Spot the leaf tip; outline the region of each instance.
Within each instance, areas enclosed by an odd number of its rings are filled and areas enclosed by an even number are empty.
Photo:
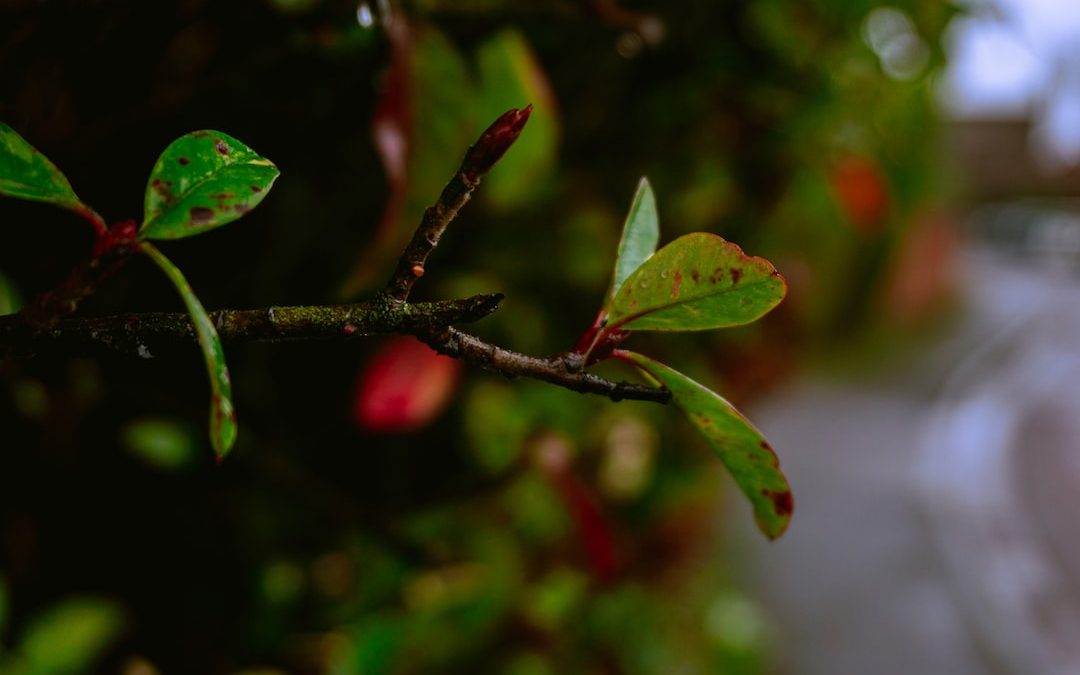
[[[794,507],[793,496],[791,490],[787,488],[776,490],[764,489],[760,490],[761,494],[771,505],[770,517],[766,518],[759,514],[755,518],[758,528],[773,542],[786,532],[792,516]]]
[[[221,464],[225,458],[229,454],[236,442],[238,433],[236,412],[229,398],[222,394],[216,393],[212,395],[210,421],[210,436],[212,445],[217,463]]]

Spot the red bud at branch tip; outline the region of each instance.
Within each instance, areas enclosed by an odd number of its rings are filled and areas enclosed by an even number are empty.
[[[462,171],[469,177],[474,179],[488,172],[492,167],[507,151],[520,135],[533,110],[531,104],[522,109],[512,109],[501,116],[486,129],[474,145],[470,147],[462,164]]]

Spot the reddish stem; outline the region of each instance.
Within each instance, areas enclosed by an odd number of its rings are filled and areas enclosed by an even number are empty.
[[[616,576],[619,566],[616,551],[615,535],[598,502],[583,481],[568,469],[550,474],[551,480],[561,496],[577,528],[587,555],[594,578],[601,583],[609,581]]]
[[[606,327],[606,312],[602,309],[596,317],[592,325],[581,336],[571,353],[581,355],[581,367],[586,367],[607,359],[618,346],[629,337],[631,331]]]
[[[93,228],[95,233],[99,239],[107,234],[109,229],[104,218],[97,213],[91,208],[85,205],[81,205],[73,211],[78,215],[89,222]]]
[[[135,242],[138,230],[137,224],[133,219],[117,223],[111,228],[107,228],[99,232],[94,244],[92,258],[98,258],[107,252],[118,247],[131,247]]]

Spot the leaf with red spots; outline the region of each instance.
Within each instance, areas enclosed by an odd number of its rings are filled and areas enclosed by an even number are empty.
[[[792,516],[793,502],[790,487],[779,466],[779,462],[771,447],[760,432],[726,400],[697,382],[665,365],[635,352],[617,351],[616,356],[635,365],[671,391],[675,403],[687,416],[692,425],[702,433],[753,506],[757,526],[769,539],[775,539],[784,533]]]
[[[626,218],[618,249],[612,283],[608,293],[606,302],[610,304],[624,283],[656,250],[659,238],[659,225],[655,197],[647,179],[643,177],[640,181]]]
[[[221,226],[240,218],[263,200],[279,174],[278,168],[239,141],[221,132],[205,130],[189,133],[170,144],[158,159],[150,175],[145,197],[144,219],[140,231],[140,239],[174,239],[196,235]]]
[[[402,336],[389,341],[376,353],[358,381],[355,396],[354,418],[363,429],[385,433],[402,433],[417,430],[436,418],[450,401],[457,387],[461,364],[455,359],[439,354],[413,337]]]
[[[777,305],[786,294],[786,284],[773,265],[763,258],[747,256],[739,247],[716,235],[698,232],[680,237],[651,256],[622,284],[612,300],[606,329],[680,331],[703,330],[745,324],[758,319]]]
[[[50,203],[77,212],[89,211],[89,207],[85,206],[74,192],[67,179],[52,162],[7,125],[0,123],[0,194],[22,199]]]
[[[152,245],[143,242],[140,247],[162,270],[178,290],[190,314],[197,338],[203,354],[211,385],[210,436],[211,442],[219,461],[230,451],[237,437],[237,420],[231,397],[231,380],[226,364],[220,339],[215,328],[206,311],[179,269]]]

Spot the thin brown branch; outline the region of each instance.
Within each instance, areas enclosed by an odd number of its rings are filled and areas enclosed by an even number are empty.
[[[671,393],[667,389],[644,386],[625,382],[615,382],[581,370],[580,355],[570,354],[544,358],[530,356],[501,348],[455,328],[449,327],[439,331],[435,331],[419,336],[439,352],[510,377],[526,377],[551,383],[576,392],[603,395],[615,401],[632,400],[666,403],[671,400]]]
[[[381,300],[364,303],[324,306],[286,306],[244,310],[220,310],[209,314],[223,340],[230,342],[346,340],[369,335],[410,334],[420,338],[442,353],[510,377],[524,377],[540,380],[582,393],[599,394],[615,400],[637,400],[665,403],[671,399],[668,390],[609,380],[581,370],[581,355],[569,354],[545,358],[529,356],[493,345],[448,325],[480,320],[495,311],[502,299],[502,294],[483,294],[464,299],[399,305]],[[64,318],[45,330],[38,330],[19,315],[0,316],[0,356],[30,357],[40,353],[91,353],[106,351],[152,358],[157,351],[196,342],[196,337],[189,315],[181,313],[134,313],[114,316]]]
[[[531,105],[521,110],[513,109],[504,114],[491,125],[469,149],[458,170],[444,188],[435,204],[426,210],[421,222],[401,256],[395,270],[383,294],[398,305],[406,302],[413,286],[424,273],[427,258],[439,242],[448,225],[452,222],[461,208],[466,204],[484,176],[518,138],[531,113]]]
[[[458,171],[445,187],[435,204],[427,209],[410,242],[400,257],[397,267],[382,295],[390,305],[405,306],[413,285],[423,275],[427,258],[459,211],[468,201],[481,179],[507,151],[520,134],[531,113],[531,105],[522,110],[512,109],[495,121],[469,149]],[[544,381],[578,392],[604,395],[614,400],[631,399],[667,403],[672,395],[665,389],[611,381],[583,371],[582,355],[574,353],[545,358],[533,357],[501,348],[447,325],[432,327],[414,334],[439,352],[500,373],[508,377],[527,377]]]
[[[239,342],[270,341],[344,340],[365,335],[413,333],[456,323],[477,321],[496,310],[503,296],[499,294],[484,294],[463,299],[397,306],[381,301],[354,304],[321,306],[286,306],[244,310],[221,310],[209,314],[220,336],[226,341]],[[40,330],[17,315],[0,317],[0,353],[27,356],[43,351],[92,352],[102,349],[149,357],[158,349],[181,344],[195,344],[196,338],[190,317],[183,313],[139,313],[113,316],[62,319],[47,329]]]

